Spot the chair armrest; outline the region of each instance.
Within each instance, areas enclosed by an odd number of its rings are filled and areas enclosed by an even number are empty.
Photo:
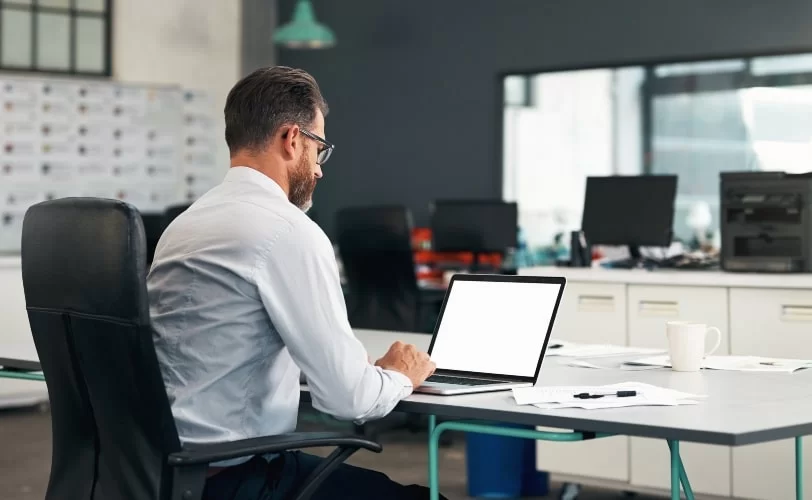
[[[183,466],[203,464],[240,457],[279,452],[295,449],[329,446],[354,449],[364,449],[378,453],[383,449],[380,444],[358,436],[327,432],[300,432],[246,439],[236,441],[210,444],[198,444],[185,446],[183,450],[169,455],[167,463],[171,466]]]

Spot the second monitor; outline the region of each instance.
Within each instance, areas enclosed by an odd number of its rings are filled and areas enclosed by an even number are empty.
[[[431,220],[433,239],[433,250],[440,252],[471,252],[475,254],[492,253],[505,253],[508,249],[517,247],[518,208],[516,203],[497,200],[444,200],[435,202]]]
[[[589,245],[628,245],[632,259],[640,259],[639,246],[669,247],[672,241],[675,197],[677,188],[677,175],[641,175],[628,176],[589,177],[587,180],[582,223],[582,230]]]

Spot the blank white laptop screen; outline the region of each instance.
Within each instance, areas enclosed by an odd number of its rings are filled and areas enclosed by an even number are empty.
[[[512,376],[530,377],[534,376],[553,314],[561,285],[553,283],[464,281],[457,280],[450,289],[445,308],[434,342],[431,357],[439,369],[476,372]]]

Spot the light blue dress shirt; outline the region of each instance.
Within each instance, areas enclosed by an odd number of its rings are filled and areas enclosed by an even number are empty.
[[[209,191],[169,225],[159,241],[147,281],[156,350],[181,443],[213,443],[295,431],[300,393],[300,368],[307,380],[315,408],[341,419],[361,422],[386,416],[413,388],[407,376],[371,365],[363,345],[355,338],[349,323],[332,245],[321,229],[289,200],[279,185],[261,173],[248,167],[232,167],[221,184]]]

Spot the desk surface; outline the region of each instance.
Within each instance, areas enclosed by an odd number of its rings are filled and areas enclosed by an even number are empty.
[[[541,410],[534,407],[516,405],[509,391],[471,395],[448,396],[412,395],[398,405],[397,410],[455,418],[486,420],[540,426],[734,446],[771,441],[812,434],[812,369],[790,374],[781,374],[705,371],[698,373],[680,373],[665,369],[633,371],[587,369],[565,366],[563,358],[550,357],[544,360],[538,385],[599,385],[630,381],[636,381],[709,396],[697,405],[672,407],[639,407],[599,410]],[[367,330],[357,330],[356,335],[364,344],[373,359],[381,356],[395,340],[413,343],[423,350],[429,346],[431,335]],[[303,399],[308,400],[307,389],[303,388]]]
[[[770,274],[764,273],[738,273],[718,271],[680,270],[667,269],[650,271],[642,270],[592,268],[531,267],[518,270],[520,275],[562,276],[572,281],[583,282],[630,284],[653,285],[700,286],[755,288],[804,289],[812,289],[812,273],[785,274],[779,273]]]
[[[550,357],[543,362],[538,385],[599,385],[631,381],[642,382],[692,393],[705,394],[709,396],[697,405],[672,407],[640,407],[600,410],[541,410],[531,406],[517,406],[509,391],[486,394],[451,396],[413,395],[401,402],[397,410],[464,419],[479,419],[531,425],[726,445],[744,445],[812,434],[812,369],[791,374],[775,374],[711,371],[696,373],[680,373],[665,369],[638,371],[602,370],[563,366],[564,358]],[[380,355],[395,339],[410,342],[421,348],[427,348],[431,335],[359,330],[355,333],[365,345],[373,358]]]

